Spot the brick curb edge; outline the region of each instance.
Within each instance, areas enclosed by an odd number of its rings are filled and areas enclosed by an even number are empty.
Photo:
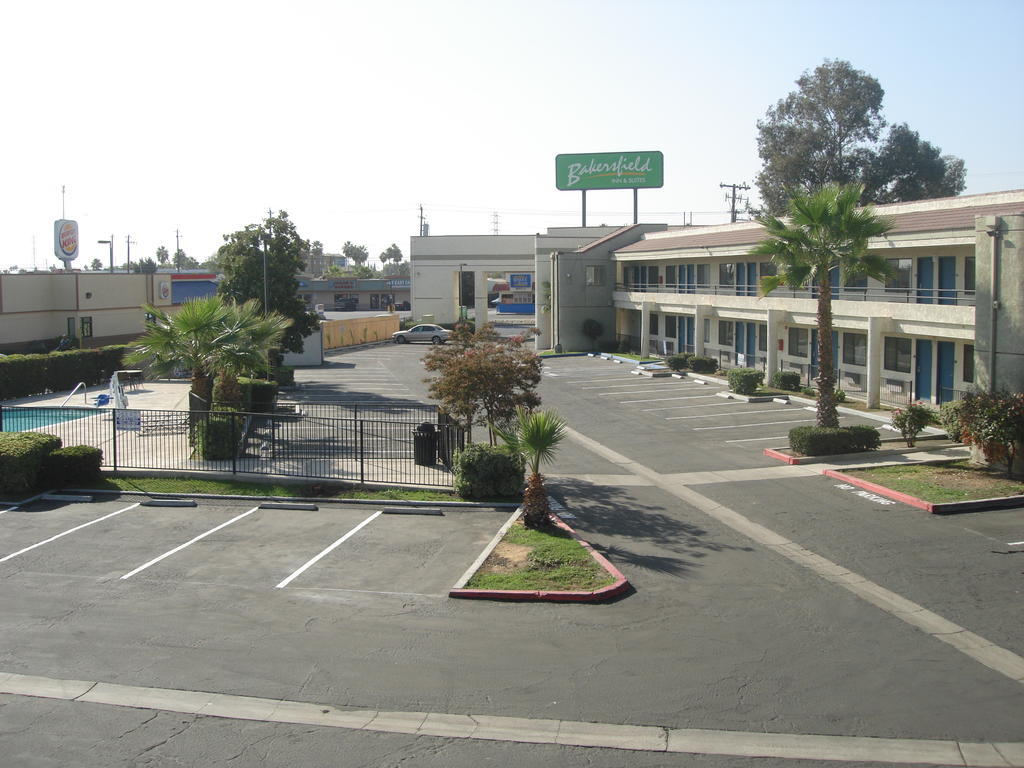
[[[606,600],[619,595],[632,587],[624,575],[602,555],[578,535],[575,530],[550,512],[549,519],[558,527],[564,530],[582,546],[600,566],[616,579],[614,583],[605,587],[591,591],[498,590],[456,589],[449,590],[449,597],[464,599],[481,599],[515,601],[592,603]]]

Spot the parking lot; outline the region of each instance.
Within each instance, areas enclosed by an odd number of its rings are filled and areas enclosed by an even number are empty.
[[[145,506],[139,497],[125,497],[90,503],[41,502],[0,513],[0,578],[26,573],[54,574],[103,583],[109,581],[242,586],[258,590],[342,590],[444,596],[509,516],[509,510],[449,508],[430,515],[425,508],[364,505],[322,505],[313,509],[268,508],[257,502],[199,501],[196,507]]]

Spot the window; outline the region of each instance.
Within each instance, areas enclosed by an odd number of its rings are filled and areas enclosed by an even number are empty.
[[[758,350],[761,352],[767,352],[767,326],[763,324],[758,324]]]
[[[777,275],[777,266],[772,262],[759,262],[759,272],[760,276],[772,276]]]
[[[910,338],[886,337],[884,341],[884,360],[883,367],[887,370],[898,372],[907,373],[911,372],[912,356],[912,344]]]
[[[80,329],[82,338],[87,338],[92,337],[93,331],[92,318],[91,317],[80,317]]]
[[[911,286],[912,259],[899,258],[901,259],[888,259],[886,260],[890,267],[892,276],[886,280],[886,289],[895,290],[909,290]]]
[[[964,265],[964,290],[972,292],[976,290],[975,283],[976,257],[966,257]]]
[[[735,286],[735,264],[727,263],[719,264],[719,285],[724,286]]]
[[[651,313],[649,317],[649,335],[655,336],[659,334],[659,316],[655,313]]]
[[[842,338],[842,364],[862,366],[866,366],[867,348],[867,338],[865,334],[849,333],[843,333]]]
[[[77,334],[77,323],[75,317],[67,317],[67,337],[75,338]]]
[[[696,276],[695,280],[697,286],[707,288],[710,284],[710,264],[696,264]]]
[[[672,315],[666,315],[665,320],[665,328],[664,335],[669,338],[675,338],[677,334],[677,318]]]
[[[710,344],[711,326],[711,322],[709,318],[705,318],[703,321],[703,344]]]
[[[674,289],[677,283],[676,271],[677,271],[676,266],[665,266],[665,282],[666,286]]]
[[[585,284],[588,286],[600,286],[604,285],[604,267],[601,265],[589,265],[585,267]]]
[[[718,344],[721,346],[732,346],[734,342],[735,324],[731,321],[719,321],[718,334]]]
[[[974,383],[974,345],[965,344],[963,348],[963,381],[969,383]]]
[[[867,285],[867,278],[865,274],[859,277],[852,278],[846,282],[845,287],[847,289],[866,289]]]
[[[807,329],[803,328],[789,328],[789,355],[803,358],[808,356],[808,345],[809,333]]]

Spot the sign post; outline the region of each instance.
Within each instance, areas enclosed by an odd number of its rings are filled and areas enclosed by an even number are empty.
[[[560,154],[556,156],[556,188],[565,191],[580,191],[582,196],[582,225],[586,227],[586,191],[592,189],[633,189],[634,207],[633,224],[638,223],[638,188],[659,188],[663,186],[664,159],[660,151],[574,154]]]

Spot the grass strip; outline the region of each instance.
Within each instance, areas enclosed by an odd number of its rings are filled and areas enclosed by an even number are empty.
[[[1022,495],[1024,491],[1024,482],[973,464],[966,459],[940,464],[923,464],[888,466],[844,471],[845,473],[896,491],[902,492],[932,503],[944,503]]]
[[[470,589],[567,591],[589,591],[613,584],[615,580],[604,568],[599,565],[582,545],[565,531],[553,528],[539,531],[525,528],[520,522],[508,530],[496,549],[465,586]],[[517,558],[513,563],[502,552],[502,543],[518,548],[529,548],[524,558]]]

